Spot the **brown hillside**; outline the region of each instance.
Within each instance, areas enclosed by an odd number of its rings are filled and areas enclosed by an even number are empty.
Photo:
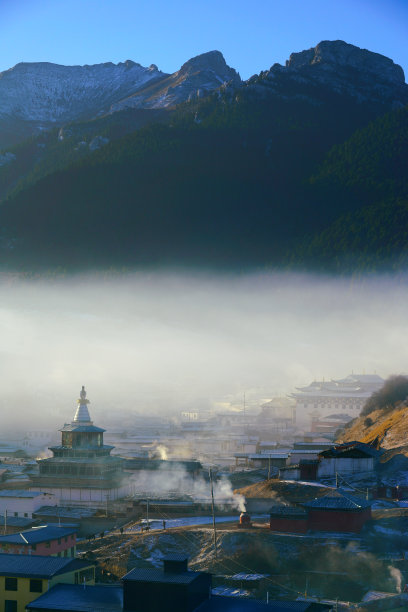
[[[368,416],[359,417],[353,421],[351,427],[346,429],[338,438],[336,442],[344,442],[358,440],[366,443],[370,443],[376,439],[381,440],[381,446],[386,449],[394,449],[408,445],[408,407],[396,408],[390,412],[379,410],[373,412]],[[371,418],[372,424],[369,423]]]
[[[245,496],[246,499],[256,498],[269,499],[274,500],[278,503],[295,503],[304,501],[327,494],[329,490],[327,487],[321,487],[293,482],[282,481],[277,479],[270,479],[251,485],[237,489],[234,492]]]

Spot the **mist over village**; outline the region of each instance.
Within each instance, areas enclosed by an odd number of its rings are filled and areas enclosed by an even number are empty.
[[[402,611],[408,609],[408,161],[407,6],[397,0],[344,0],[284,3],[280,0],[177,2],[117,0],[36,0],[0,4],[0,612],[275,612]]]

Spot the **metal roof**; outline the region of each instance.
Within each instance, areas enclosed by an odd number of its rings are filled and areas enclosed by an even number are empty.
[[[303,508],[292,506],[272,506],[270,509],[270,515],[276,515],[284,517],[286,516],[291,517],[296,516],[307,517],[307,512]]]
[[[135,568],[123,576],[122,580],[127,581],[161,583],[167,583],[188,584],[194,581],[199,576],[203,574],[203,572],[188,571],[176,573],[177,572],[165,572],[161,569],[141,569]]]
[[[302,504],[304,506],[308,508],[317,508],[337,510],[361,510],[371,506],[371,502],[362,498],[360,498],[344,493],[339,490],[335,490],[321,497]]]
[[[188,560],[188,555],[187,555],[183,553],[169,553],[163,558],[163,562],[168,562],[166,561],[174,562],[172,561],[181,562],[187,562]]]
[[[0,543],[13,543],[21,545],[28,545],[58,539],[76,533],[77,529],[64,526],[50,526],[46,525],[37,527],[17,533],[8,535],[0,536]]]
[[[0,576],[24,577],[41,578],[47,579],[57,575],[93,566],[94,564],[88,561],[84,561],[77,559],[48,556],[13,555],[5,553],[0,555]]]
[[[248,581],[257,581],[268,577],[270,575],[268,574],[258,574],[260,573],[253,574],[249,574],[244,572],[242,573],[238,573],[228,577],[229,580]]]
[[[359,441],[353,441],[333,446],[329,449],[323,451],[319,453],[320,456],[329,458],[332,457],[357,458],[369,457],[378,458],[382,454],[383,450],[378,450],[372,446]]]
[[[11,489],[7,490],[6,489],[0,491],[0,497],[10,497],[29,498],[33,498],[42,495],[46,495],[44,494],[51,495],[49,494],[50,493],[25,490],[15,490]]]
[[[278,612],[314,612],[327,610],[331,610],[334,606],[307,601],[279,601],[273,600],[268,603],[242,597],[227,597],[214,595],[199,607],[199,612],[259,612],[263,611]]]
[[[48,516],[66,518],[75,518],[90,517],[96,514],[97,510],[88,507],[76,506],[71,507],[55,506],[50,506],[42,506],[34,512],[34,516]],[[8,522],[12,517],[8,518]]]
[[[21,517],[7,516],[7,525],[10,526],[24,528],[30,527],[32,525],[36,522],[36,519],[30,518]],[[4,515],[0,515],[0,525],[4,526],[5,519]]]
[[[66,584],[58,584],[26,606],[28,610],[68,610],[77,612],[116,611],[121,612],[123,608],[123,590],[122,586],[110,585],[105,584],[101,585],[89,586]]]
[[[64,432],[99,432],[101,433],[106,431],[105,429],[91,425],[85,425],[87,424],[79,425],[75,424],[77,423],[73,423],[71,424],[67,424],[59,431]]]
[[[287,459],[288,457],[288,453],[269,453],[264,452],[260,453],[250,453],[248,456],[249,459],[256,460],[260,459],[265,461],[271,459],[271,460],[276,459]],[[239,458],[238,454],[234,455]]]
[[[173,460],[151,459],[142,457],[140,458],[133,458],[125,460],[124,468],[130,470],[169,470],[180,469],[178,470],[194,471],[202,469],[202,464],[197,461]]]

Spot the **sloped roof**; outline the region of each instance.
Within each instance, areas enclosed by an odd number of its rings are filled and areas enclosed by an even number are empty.
[[[319,453],[319,457],[356,458],[362,458],[366,457],[379,458],[383,451],[376,449],[372,446],[359,441],[353,441],[340,444]]]
[[[270,515],[285,517],[292,518],[296,516],[307,517],[307,512],[303,508],[294,506],[272,506],[269,511]]]
[[[30,498],[34,498],[38,496],[46,494],[45,492],[35,491],[24,490],[10,489],[5,489],[0,491],[0,497],[7,497]]]
[[[142,569],[134,568],[121,579],[124,581],[146,582],[159,583],[165,583],[188,584],[192,582],[204,572],[187,571],[183,572],[166,572],[162,569]]]
[[[84,561],[77,559],[48,556],[13,555],[5,553],[0,555],[0,576],[26,577],[41,578],[47,579],[57,575],[93,566],[94,564],[88,561]]]
[[[73,423],[69,424],[65,424],[63,428],[59,430],[62,432],[96,432],[101,433],[106,431],[105,429],[97,427],[93,425],[79,424],[77,424],[73,422]]]
[[[323,496],[304,503],[302,505],[308,508],[318,508],[332,510],[353,510],[358,511],[367,508],[371,506],[371,502],[362,498],[356,497],[340,490],[335,490]]]
[[[0,536],[0,543],[9,543],[29,545],[56,539],[68,536],[77,532],[77,528],[70,528],[63,526],[46,526],[37,527],[17,533],[8,535]]]
[[[122,586],[110,585],[96,585],[83,587],[83,585],[62,584],[58,584],[26,606],[27,610],[66,610],[68,606],[69,610],[77,612],[114,611],[122,612],[123,606],[123,590]]]
[[[227,597],[214,595],[208,600],[203,603],[199,608],[199,612],[259,612],[263,611],[268,612],[317,612],[333,609],[331,605],[308,601],[279,601],[269,600],[269,603],[258,601],[253,599],[237,597]]]

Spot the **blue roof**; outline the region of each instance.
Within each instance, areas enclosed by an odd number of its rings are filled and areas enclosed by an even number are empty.
[[[104,611],[105,610],[122,612],[123,607],[123,590],[122,586],[106,585],[86,586],[84,589],[83,585],[58,584],[26,606],[27,610],[56,610],[82,612]]]
[[[85,517],[90,517],[95,515],[97,511],[94,509],[87,507],[76,506],[72,507],[54,506],[50,506],[46,505],[42,506],[33,513],[35,516],[46,517],[70,518],[79,519]]]
[[[44,494],[44,492],[33,491],[25,490],[10,489],[0,490],[0,496],[3,497],[16,497],[33,498]]]
[[[122,580],[127,581],[161,583],[167,583],[188,584],[194,581],[199,576],[203,574],[203,572],[190,571],[180,572],[165,572],[161,569],[141,569],[135,568],[123,576]]]
[[[77,529],[64,526],[57,526],[59,525],[49,526],[46,525],[37,527],[17,533],[8,535],[0,536],[0,544],[5,543],[13,543],[21,545],[27,545],[34,544],[51,540],[54,540],[76,533]]]
[[[332,510],[356,510],[358,511],[367,508],[371,506],[371,502],[362,498],[359,498],[343,492],[339,490],[335,490],[323,496],[302,504],[304,506],[308,508],[318,508]]]
[[[18,527],[21,529],[27,528],[31,526],[37,522],[37,519],[33,518],[7,516],[7,526]],[[0,525],[4,527],[5,519],[4,515],[0,515]]]
[[[27,577],[48,579],[56,575],[78,570],[94,565],[93,563],[77,559],[48,556],[14,555],[5,553],[0,555],[0,576]]]
[[[72,432],[99,432],[101,433],[106,431],[105,429],[101,428],[91,425],[78,425],[74,423],[72,424],[67,424],[61,429],[60,430],[61,432],[65,431]]]
[[[269,603],[259,601],[252,599],[240,597],[213,596],[199,607],[200,612],[259,612],[263,611],[278,612],[301,612],[327,610],[333,608],[331,606],[314,602],[294,601],[269,601]]]

